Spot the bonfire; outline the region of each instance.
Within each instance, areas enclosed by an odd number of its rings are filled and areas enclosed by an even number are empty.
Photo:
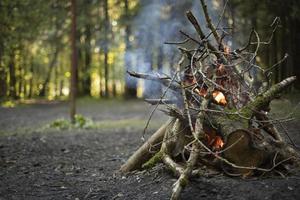
[[[299,166],[299,153],[283,139],[282,133],[279,132],[274,124],[281,123],[290,118],[280,119],[271,119],[269,115],[270,109],[270,102],[277,97],[296,80],[296,77],[289,77],[274,85],[271,84],[271,70],[277,67],[280,62],[268,68],[260,68],[255,62],[260,45],[270,43],[261,41],[257,32],[252,30],[247,43],[244,47],[232,50],[228,47],[224,41],[228,33],[223,29],[219,27],[220,21],[216,26],[212,23],[205,2],[201,0],[202,8],[210,33],[206,35],[191,10],[186,13],[187,18],[193,26],[197,34],[196,38],[185,32],[179,31],[187,39],[179,42],[166,42],[171,45],[178,45],[182,56],[175,69],[172,76],[156,73],[147,74],[130,71],[128,72],[131,76],[161,83],[166,88],[160,99],[148,99],[147,102],[154,104],[156,109],[161,103],[164,107],[164,112],[171,118],[145,142],[121,167],[120,171],[124,173],[136,170],[150,168],[161,161],[167,168],[171,170],[178,179],[174,184],[171,199],[179,199],[182,191],[192,176],[200,176],[205,173],[203,169],[212,169],[223,172],[228,175],[246,177],[277,173],[283,175],[293,167]],[[279,22],[276,18],[272,25],[273,29],[270,42]],[[172,98],[166,98],[167,91],[172,91]],[[253,72],[260,74],[263,78],[259,80]],[[250,53],[249,49],[256,49]]]

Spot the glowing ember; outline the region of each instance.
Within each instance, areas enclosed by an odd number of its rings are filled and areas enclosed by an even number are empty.
[[[211,133],[206,133],[207,143],[209,147],[212,147],[212,149],[217,150],[221,149],[223,147],[224,143],[221,137],[217,135],[215,135],[217,134],[213,132]]]
[[[222,105],[226,105],[227,103],[226,99],[223,93],[219,91],[214,91],[213,94],[213,96],[216,102]]]
[[[196,92],[201,96],[205,97],[207,94],[207,90],[203,88],[200,89],[200,90],[197,88],[196,87],[195,92]]]
[[[224,143],[220,136],[216,136],[214,141],[213,146],[215,149],[219,149],[223,147]]]
[[[224,49],[224,53],[225,55],[229,55],[230,51],[230,48],[227,46],[225,46]]]

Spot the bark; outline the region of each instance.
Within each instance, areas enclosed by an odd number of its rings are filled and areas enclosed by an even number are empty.
[[[16,82],[15,65],[15,55],[13,50],[11,53],[10,53],[8,66],[9,70],[9,96],[14,99],[17,99],[16,88]]]
[[[228,160],[236,165],[244,167],[258,167],[269,157],[268,152],[261,149],[258,146],[254,141],[252,136],[253,134],[246,129],[237,129],[229,134],[226,138],[226,142],[224,146],[224,149],[228,149],[223,152],[222,156]],[[250,169],[245,169],[233,168],[230,173],[239,174],[247,174],[252,172],[254,170]]]
[[[7,89],[6,78],[6,74],[5,70],[1,65],[0,67],[0,99],[3,98],[7,97],[6,96]],[[1,59],[0,61],[1,63]]]
[[[19,59],[18,62],[19,63],[18,66],[19,75],[17,76],[18,88],[18,96],[21,97],[23,96],[23,87],[25,83],[25,80],[23,79],[24,77],[25,70],[22,65],[25,64],[21,62],[21,59]]]
[[[33,80],[34,74],[34,60],[33,56],[31,56],[29,64],[30,65],[29,70],[29,71],[31,74],[31,76],[29,80],[29,85],[28,98],[32,98],[33,94],[33,84],[34,78]]]
[[[71,27],[71,48],[72,52],[71,61],[71,70],[70,89],[70,118],[72,123],[76,122],[75,121],[76,107],[76,94],[77,90],[76,75],[78,62],[76,38],[76,32],[77,28],[76,19],[76,0],[71,0],[71,17],[72,22]]]
[[[291,30],[293,33],[293,50],[292,50],[294,54],[293,59],[293,73],[298,77],[297,82],[295,85],[295,88],[300,89],[300,67],[298,66],[300,62],[300,58],[299,54],[300,50],[300,33],[299,35],[300,29],[300,19],[293,19],[293,28],[291,28]]]
[[[85,71],[83,77],[83,94],[86,95],[90,95],[91,91],[91,77],[90,73],[91,65],[92,56],[91,51],[91,43],[90,45],[91,39],[91,29],[90,25],[88,25],[87,24],[86,29],[85,36],[86,34],[85,48]]]
[[[134,153],[126,162],[126,163],[121,166],[120,171],[124,173],[132,171],[141,168],[143,164],[147,161],[154,155],[158,152],[161,146],[161,144],[160,144],[162,141],[166,131],[172,122],[173,121],[169,121],[162,125],[138,150],[137,149]]]
[[[3,51],[2,53],[2,48],[0,45],[0,99],[3,98],[5,98],[7,94],[7,87],[6,76],[7,76],[5,68],[2,65],[2,59]]]
[[[108,0],[104,0],[104,8],[103,6],[105,18],[104,33],[104,67],[105,85],[105,90],[104,97],[107,98],[109,97],[109,89],[108,85],[109,79],[109,72],[108,55],[108,41],[109,27],[109,23],[108,4]]]
[[[91,93],[91,73],[90,75],[92,57],[91,48],[91,43],[92,35],[91,28],[92,28],[90,23],[88,20],[90,20],[90,13],[89,15],[90,9],[89,10],[91,2],[92,1],[86,1],[87,7],[85,15],[88,18],[86,23],[85,26],[85,33],[84,31],[85,37],[85,44],[84,48],[85,60],[84,66],[85,64],[83,75],[82,85],[83,89],[83,95],[90,95]]]

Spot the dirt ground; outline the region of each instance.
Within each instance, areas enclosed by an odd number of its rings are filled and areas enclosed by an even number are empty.
[[[79,103],[79,113],[96,121],[111,121],[112,125],[106,128],[61,130],[45,128],[45,125],[58,118],[68,117],[68,105],[64,103],[22,105],[15,108],[0,108],[0,199],[6,200],[21,199],[71,199],[75,200],[88,199],[152,199],[169,199],[171,191],[171,187],[175,179],[161,164],[150,171],[139,172],[126,176],[116,173],[120,166],[142,142],[140,138],[143,127],[147,118],[150,107],[143,102],[135,101],[131,102],[113,101],[104,102],[87,100]],[[259,200],[264,199],[285,200],[300,199],[300,173],[285,177],[274,177],[255,179],[230,178],[221,174],[216,176],[193,179],[182,195],[182,199],[214,199]],[[300,146],[300,138],[299,131],[300,125],[299,120],[289,123],[288,128],[294,141]],[[158,112],[154,117],[152,131],[167,118]],[[125,125],[117,122],[128,119],[133,119]]]

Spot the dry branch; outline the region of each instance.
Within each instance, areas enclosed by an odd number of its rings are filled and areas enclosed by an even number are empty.
[[[159,151],[161,145],[160,145],[167,129],[170,124],[172,124],[172,121],[168,121],[159,128],[138,150],[137,149],[134,153],[127,161],[126,163],[121,166],[120,171],[126,173],[137,169],[141,169],[142,165],[147,161],[156,153]]]

